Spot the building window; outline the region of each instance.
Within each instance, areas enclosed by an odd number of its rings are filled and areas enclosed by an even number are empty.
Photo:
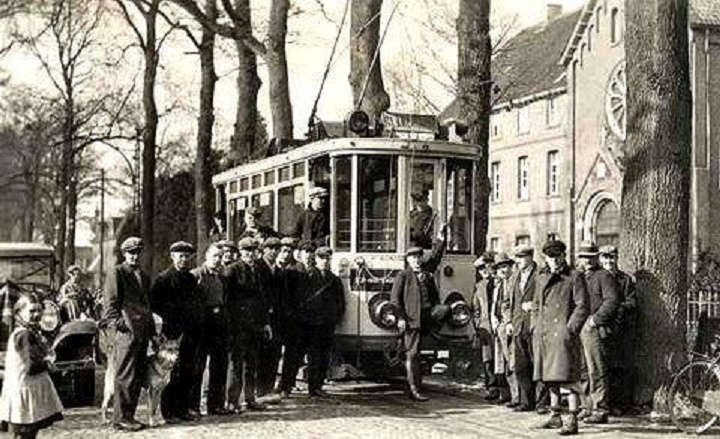
[[[530,127],[529,106],[519,107],[516,112],[516,127],[518,135],[525,134],[529,133]]]
[[[618,8],[613,8],[611,12],[610,22],[610,26],[611,42],[613,44],[618,42],[620,38],[620,28],[619,15]]]
[[[491,202],[500,202],[500,162],[493,162],[491,165],[491,173],[490,177],[491,183]]]
[[[593,30],[593,26],[590,26],[588,30],[587,37],[587,48],[588,52],[591,52],[592,50],[592,40]]]
[[[500,249],[500,239],[497,237],[492,237],[490,240],[490,250],[494,252],[498,252]]]
[[[601,18],[601,14],[602,8],[600,5],[595,11],[595,32],[599,34],[600,30]]]
[[[558,151],[549,151],[547,157],[547,195],[552,196],[559,194],[559,155]]]
[[[529,235],[517,235],[515,239],[515,245],[518,246],[529,246],[531,242],[530,237]]]
[[[621,221],[619,209],[613,201],[608,199],[603,202],[598,208],[596,212],[595,223],[595,240],[598,246],[609,245],[617,245],[619,240],[621,225]]]
[[[556,126],[559,122],[559,118],[558,97],[553,97],[546,100],[546,122],[547,126]]]
[[[518,198],[521,200],[529,200],[529,161],[527,156],[523,156],[518,159]]]
[[[499,123],[496,121],[491,120],[491,136],[492,138],[496,138],[500,136]]]

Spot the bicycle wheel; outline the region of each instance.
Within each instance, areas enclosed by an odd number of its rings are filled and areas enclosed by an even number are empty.
[[[674,378],[669,393],[669,404],[671,419],[678,428],[690,434],[700,434],[705,432],[715,424],[720,416],[720,368],[716,365],[706,361],[696,361],[685,366]]]

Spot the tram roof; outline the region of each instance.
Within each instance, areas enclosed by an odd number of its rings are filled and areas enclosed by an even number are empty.
[[[478,145],[445,141],[416,140],[399,138],[334,138],[313,142],[270,157],[235,167],[214,176],[212,180],[213,184],[220,184],[241,177],[294,163],[303,160],[329,154],[333,156],[348,154],[365,153],[406,154],[410,153],[424,157],[448,157],[472,159],[479,158],[481,149]]]

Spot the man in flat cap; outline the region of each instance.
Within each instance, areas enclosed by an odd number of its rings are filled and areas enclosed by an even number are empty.
[[[192,403],[195,399],[191,396],[191,390],[202,378],[199,374],[197,360],[201,353],[202,334],[204,315],[204,303],[197,289],[197,282],[191,271],[195,249],[189,242],[179,241],[172,244],[169,249],[171,266],[159,273],[153,285],[150,296],[152,311],[163,318],[163,334],[170,339],[177,339],[182,336],[178,360],[171,374],[170,381],[163,392],[161,403],[161,413],[168,423],[198,420],[199,413]]]
[[[245,211],[244,220],[244,228],[239,237],[240,241],[244,238],[252,238],[255,242],[258,248],[259,248],[267,237],[279,237],[279,234],[269,226],[262,223],[262,210],[258,207],[252,206]]]
[[[237,245],[234,241],[230,240],[222,240],[217,242],[217,244],[222,251],[221,260],[221,264],[223,267],[227,267],[236,261],[239,257],[239,250]]]
[[[633,406],[634,396],[635,371],[634,358],[636,331],[637,296],[634,277],[618,268],[618,248],[609,244],[600,248],[600,262],[604,269],[608,271],[615,280],[617,288],[619,305],[615,325],[616,330],[611,342],[611,349],[609,362],[610,386],[609,396],[610,400],[610,407],[622,413],[627,411]]]
[[[433,232],[432,228],[433,224],[434,216],[432,208],[428,202],[428,190],[423,190],[411,193],[412,208],[409,214],[409,221],[410,227],[409,231],[410,237],[410,245],[428,249],[432,248],[432,238]]]
[[[120,248],[124,262],[114,267],[108,274],[103,298],[104,316],[110,330],[115,332],[114,352],[112,358],[116,370],[114,398],[114,425],[118,430],[133,431],[141,430],[145,426],[135,420],[135,414],[147,363],[146,355],[149,338],[154,334],[155,330],[150,308],[149,295],[150,279],[140,268],[140,257],[143,247],[142,239],[135,237],[130,237],[123,241]]]
[[[612,340],[615,336],[615,326],[619,301],[616,283],[611,274],[600,266],[599,257],[599,250],[595,242],[582,242],[579,248],[578,257],[578,268],[583,271],[586,282],[589,299],[589,308],[590,314],[585,323],[580,334],[583,347],[588,376],[585,392],[583,394],[583,412],[580,417],[585,423],[594,424],[607,423],[609,408],[609,357]]]
[[[265,410],[266,406],[257,400],[256,388],[258,371],[258,358],[262,342],[271,340],[272,336],[268,313],[269,305],[259,282],[256,255],[256,241],[249,237],[244,237],[238,243],[240,259],[224,269],[224,275],[227,290],[228,328],[230,336],[230,349],[233,374],[228,394],[228,407],[238,413],[242,411],[240,397],[244,393],[247,410]]]
[[[227,322],[227,295],[222,272],[222,259],[223,251],[218,243],[211,243],[206,250],[203,264],[191,271],[196,280],[198,292],[204,303],[204,320],[203,324],[201,350],[198,360],[200,376],[202,376],[207,362],[209,375],[207,399],[207,414],[212,415],[226,415],[225,398],[228,367]],[[201,396],[201,380],[195,382],[196,388],[192,390],[191,406],[199,408]]]
[[[263,342],[260,349],[257,391],[258,396],[268,395],[274,390],[281,353],[281,345],[277,335],[281,327],[280,313],[282,294],[280,283],[281,281],[276,264],[277,257],[280,251],[281,243],[280,237],[268,237],[262,244],[262,257],[258,260],[256,265],[260,287],[267,301],[270,327],[275,336],[270,340]]]
[[[423,249],[419,247],[410,248],[406,253],[407,268],[398,272],[394,280],[391,295],[391,301],[399,310],[398,330],[402,334],[406,358],[405,364],[409,395],[413,399],[417,401],[425,401],[429,399],[420,393],[420,386],[422,381],[420,360],[418,356],[421,335],[429,335],[435,321],[432,315],[433,308],[440,304],[439,292],[434,275],[440,264],[447,244],[447,223],[441,227],[441,240],[435,247],[427,260],[423,260]]]
[[[486,252],[473,263],[480,279],[476,284],[472,300],[473,322],[475,333],[472,346],[479,351],[483,367],[483,381],[486,391],[485,399],[494,400],[499,397],[499,392],[496,386],[493,362],[493,341],[490,317],[490,308],[494,286],[494,272],[493,268],[494,252]]]
[[[330,232],[328,213],[326,207],[326,201],[328,194],[327,188],[319,187],[310,188],[308,195],[310,201],[308,207],[298,219],[295,225],[293,236],[300,240],[311,242],[317,247],[325,246]]]
[[[307,271],[315,265],[315,252],[317,248],[313,242],[309,241],[301,241],[298,245],[296,250],[297,256],[295,259],[296,261],[294,267],[297,271],[303,272]]]
[[[560,434],[565,435],[577,434],[578,430],[579,396],[582,361],[582,350],[579,334],[589,314],[589,300],[584,279],[581,273],[571,268],[566,261],[566,246],[561,240],[549,240],[543,247],[546,265],[538,274],[534,297],[532,322],[533,326],[534,358],[534,380],[543,382],[550,393],[551,417],[537,428],[560,429]],[[561,389],[567,392],[569,416],[563,421],[561,414]]]
[[[506,403],[506,407],[513,408],[519,406],[517,394],[513,393],[517,388],[514,375],[509,367],[509,339],[512,335],[507,332],[507,324],[511,322],[511,314],[509,308],[511,290],[510,279],[513,273],[514,260],[505,252],[501,252],[496,255],[493,267],[495,274],[495,280],[490,312],[490,318],[494,344],[494,370],[499,391],[498,403]]]
[[[86,310],[92,305],[92,299],[88,290],[82,283],[82,270],[80,266],[76,265],[72,265],[67,269],[68,279],[60,288],[58,295],[58,303],[63,311],[67,320],[75,320],[81,318],[81,313]]]
[[[283,397],[289,396],[304,354],[308,354],[308,392],[311,397],[326,397],[327,395],[322,389],[327,374],[335,329],[340,322],[345,311],[345,290],[340,278],[330,271],[332,255],[332,249],[322,245],[315,253],[315,266],[308,270],[304,277],[304,284],[297,293],[297,302],[292,305],[296,310],[297,337],[290,346],[287,359],[291,366],[283,375],[280,388]]]

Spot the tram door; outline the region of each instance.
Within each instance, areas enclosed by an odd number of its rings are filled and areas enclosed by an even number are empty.
[[[409,247],[420,247],[428,249],[432,248],[433,240],[436,235],[436,231],[442,222],[439,213],[439,209],[441,197],[437,182],[438,169],[439,165],[437,161],[410,159],[408,169],[408,194],[407,201]]]

